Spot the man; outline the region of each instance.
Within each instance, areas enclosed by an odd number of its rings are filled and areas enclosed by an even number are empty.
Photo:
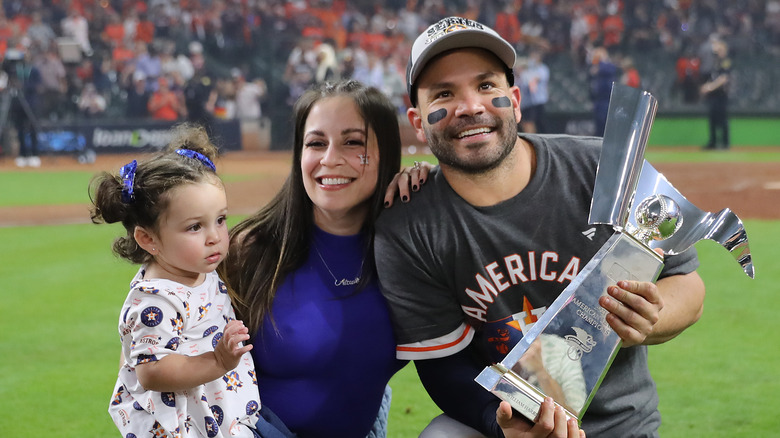
[[[35,58],[33,62],[34,67],[40,72],[40,83],[38,95],[40,96],[39,107],[41,117],[45,119],[56,120],[62,116],[62,108],[66,102],[68,84],[67,71],[61,59],[56,45],[51,45],[46,51]]]
[[[142,119],[149,116],[148,103],[151,97],[152,93],[146,86],[146,74],[141,71],[137,70],[132,74],[131,84],[128,85],[126,90],[127,94],[125,113],[127,118],[132,119]]]
[[[214,112],[214,108],[218,95],[212,73],[205,62],[202,45],[194,41],[189,47],[190,53],[190,58],[193,68],[193,74],[184,87],[184,93],[187,117],[187,121],[193,123],[198,124],[204,127],[210,135],[213,135],[213,126],[215,119]]]
[[[0,71],[0,112],[7,111],[6,115],[15,129],[19,146],[19,154],[15,159],[16,167],[40,167],[41,161],[39,156],[38,139],[39,125],[36,113],[38,109],[38,95],[37,90],[41,82],[41,74],[37,67],[26,62],[30,52],[23,52],[10,48],[6,53]],[[4,124],[0,124],[0,141],[6,132]],[[10,143],[2,141],[3,146]]]
[[[723,40],[715,38],[711,41],[712,51],[715,56],[715,65],[709,73],[709,78],[700,88],[701,93],[705,98],[708,108],[709,140],[703,149],[729,149],[730,143],[728,116],[728,90],[730,83],[731,60],[728,56],[728,46]],[[717,140],[720,133],[720,141]]]
[[[619,80],[620,74],[618,67],[610,60],[608,52],[604,47],[595,47],[591,54],[591,65],[588,71],[590,87],[590,95],[593,105],[594,135],[601,137],[604,135],[604,131],[606,124],[607,114],[613,82]]]
[[[526,64],[520,76],[520,80],[525,83],[529,91],[527,96],[523,95],[522,104],[523,102],[523,117],[521,123],[521,129],[527,133],[546,133],[545,106],[549,99],[549,93],[548,89],[550,72],[549,74],[549,68],[544,62],[542,58],[542,52],[538,49],[532,49]]]
[[[247,81],[242,71],[237,68],[232,68],[231,75],[235,88],[236,112],[239,119],[256,124],[258,124],[262,114],[261,101],[267,96],[267,85],[263,79],[259,78],[252,81]]]
[[[563,413],[547,399],[534,426],[503,402],[497,414],[500,400],[473,381],[488,364],[499,361],[613,233],[612,227],[587,224],[601,142],[600,138],[523,134],[518,137],[517,124],[521,118],[519,89],[511,84],[515,50],[490,28],[470,20],[451,16],[433,25],[414,42],[407,72],[408,92],[413,106],[406,113],[420,141],[426,141],[441,165],[429,175],[427,185],[407,203],[400,203],[382,213],[378,221],[375,245],[377,269],[395,321],[399,358],[414,360],[423,385],[446,416],[438,418],[428,427],[444,436],[475,436],[464,424],[487,436],[501,436],[498,419],[507,436],[579,436],[575,420],[567,422]],[[658,283],[621,282],[599,301],[608,312],[606,320],[624,343],[587,412],[581,426],[591,436],[655,436],[660,423],[655,386],[647,368],[647,345],[668,341],[696,321],[701,313],[705,287],[695,270],[698,265],[695,250],[668,259]]]

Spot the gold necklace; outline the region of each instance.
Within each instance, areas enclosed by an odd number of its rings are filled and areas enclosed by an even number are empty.
[[[361,278],[359,273],[362,273],[363,266],[365,259],[365,255],[361,262],[360,268],[356,277],[352,280],[346,279],[348,278],[343,278],[340,280],[334,275],[315,244],[314,248],[318,256],[328,272],[334,280],[334,285],[338,287],[343,286],[350,286],[355,285],[359,283]]]

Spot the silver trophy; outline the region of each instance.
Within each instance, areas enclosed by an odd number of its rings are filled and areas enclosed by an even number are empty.
[[[746,233],[740,220],[728,207],[715,214],[701,211],[679,193],[660,173],[644,160],[644,151],[657,108],[657,100],[650,93],[615,83],[612,90],[602,150],[600,157],[589,218],[590,224],[610,224],[615,232],[569,285],[500,363],[485,368],[475,380],[532,421],[536,421],[543,399],[550,395],[569,417],[581,420],[621,345],[621,340],[605,320],[606,310],[597,302],[610,286],[621,280],[655,281],[663,268],[663,258],[654,250],[660,248],[665,255],[679,254],[701,240],[710,239],[719,243],[731,253],[747,275],[753,278],[754,270]]]

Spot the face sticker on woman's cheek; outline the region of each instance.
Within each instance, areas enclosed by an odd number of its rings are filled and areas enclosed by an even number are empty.
[[[505,96],[500,96],[502,97],[497,97],[492,100],[493,105],[497,108],[511,107],[513,105],[512,104],[509,98]]]
[[[369,156],[366,154],[359,154],[358,156],[360,160],[360,164],[365,165],[369,164]]]
[[[433,112],[428,115],[428,123],[432,125],[439,122],[447,116],[447,110],[443,108]]]

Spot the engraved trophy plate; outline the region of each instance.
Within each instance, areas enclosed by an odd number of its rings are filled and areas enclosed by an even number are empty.
[[[620,280],[655,281],[663,268],[663,260],[653,249],[660,248],[665,255],[679,254],[703,239],[715,240],[728,250],[752,279],[754,271],[746,233],[740,219],[727,208],[716,214],[701,211],[686,199],[642,157],[657,107],[657,100],[650,93],[614,83],[612,92],[589,218],[591,224],[608,224],[613,226],[614,234],[603,246],[500,363],[485,368],[475,380],[531,420],[535,421],[545,396],[551,396],[565,411],[568,417],[581,420],[620,347],[622,341],[605,320],[606,311],[597,303],[608,287]]]

